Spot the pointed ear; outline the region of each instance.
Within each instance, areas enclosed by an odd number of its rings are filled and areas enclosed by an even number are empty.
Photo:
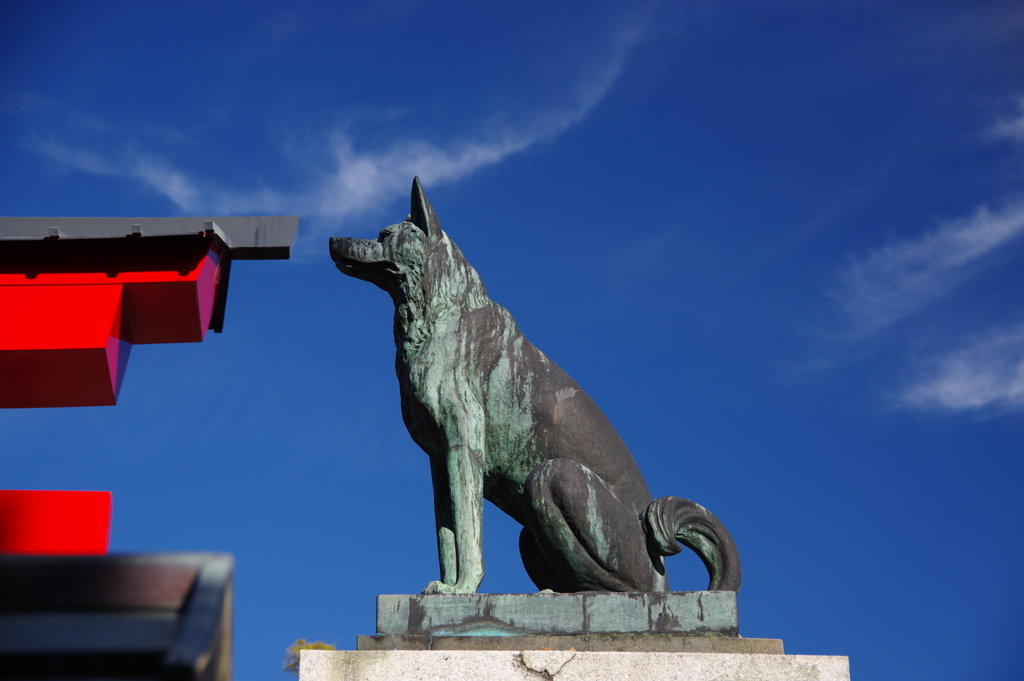
[[[415,177],[413,181],[411,196],[411,222],[427,234],[430,240],[435,240],[441,238],[442,230],[436,215],[422,188],[419,178]]]

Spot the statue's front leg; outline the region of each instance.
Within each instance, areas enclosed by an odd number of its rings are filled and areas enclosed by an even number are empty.
[[[458,574],[456,540],[455,541],[452,501],[446,461],[432,456],[430,460],[434,503],[436,534],[441,580],[430,582],[422,593],[449,593],[446,588],[455,586]]]
[[[483,469],[481,453],[464,445],[458,445],[450,448],[446,462],[432,462],[439,561],[441,569],[441,580],[429,583],[422,593],[475,593],[483,579],[484,569],[482,546],[483,522]]]

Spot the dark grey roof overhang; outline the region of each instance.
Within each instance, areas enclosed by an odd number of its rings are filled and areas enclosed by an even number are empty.
[[[216,235],[230,250],[232,259],[288,259],[297,234],[299,216],[219,216],[210,217],[0,217],[0,240],[7,241],[58,239],[105,239],[162,237],[195,235],[204,236]]]

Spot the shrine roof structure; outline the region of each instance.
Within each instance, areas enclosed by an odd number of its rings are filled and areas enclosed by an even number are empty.
[[[49,239],[105,239],[180,236],[206,236],[209,231],[219,237],[230,250],[233,259],[288,259],[299,227],[299,216],[219,216],[215,217],[0,217],[0,241],[42,240]]]
[[[299,216],[149,217],[0,217],[0,344],[0,408],[95,406],[116,404],[130,351],[133,345],[202,341],[207,331],[222,332],[231,264],[234,259],[264,260],[289,258],[297,233]]]

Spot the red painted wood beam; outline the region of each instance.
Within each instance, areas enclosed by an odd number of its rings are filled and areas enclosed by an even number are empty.
[[[121,336],[124,286],[117,284],[92,286],[59,285],[43,286],[0,286],[0,308],[5,312],[0,321],[0,407],[35,407],[111,405],[115,403],[131,347]]]
[[[104,555],[108,551],[112,497],[110,492],[71,491],[0,490],[0,553],[13,554],[73,554]]]
[[[5,242],[0,267],[0,365],[0,407],[50,407],[115,405],[132,344],[200,342],[222,308],[226,298],[228,251],[222,242],[213,235],[140,239],[105,239]]]

